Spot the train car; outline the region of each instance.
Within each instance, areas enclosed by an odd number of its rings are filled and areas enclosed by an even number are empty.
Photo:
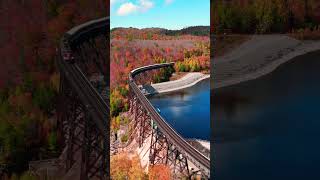
[[[62,52],[62,56],[63,60],[69,63],[74,63],[75,61],[75,59],[73,55],[71,50],[65,50]]]
[[[69,43],[66,37],[64,37],[63,44],[61,51],[62,59],[67,62],[69,63],[73,63],[75,62],[75,58],[73,54],[69,45]]]

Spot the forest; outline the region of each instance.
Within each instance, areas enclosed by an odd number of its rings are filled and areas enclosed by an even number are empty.
[[[136,39],[145,40],[184,40],[182,39],[189,40],[193,39],[195,40],[199,40],[203,39],[203,37],[209,36],[210,32],[210,27],[208,26],[191,26],[193,27],[188,27],[178,30],[172,30],[161,28],[146,28],[140,29],[131,27],[129,28],[122,28],[120,27],[111,29],[111,39],[132,41],[133,39],[138,40]]]
[[[93,1],[89,0],[30,0],[26,1],[22,0],[1,0],[0,5],[0,55],[1,59],[0,72],[0,176],[13,179],[28,179],[27,170],[29,161],[57,157],[60,151],[56,127],[56,113],[55,109],[59,87],[59,73],[57,70],[55,62],[56,56],[56,49],[61,36],[68,30],[74,26],[89,20],[107,15],[106,5],[104,0],[97,0]]]
[[[167,35],[173,36],[184,35],[188,35],[186,34],[197,36],[209,36],[210,34],[210,27],[208,26],[190,26],[192,27],[187,27],[180,30],[166,30],[164,33]]]
[[[316,0],[217,0],[212,3],[212,14],[213,18],[211,20],[213,25],[214,33],[223,33],[227,32],[238,33],[246,33],[244,34],[253,33],[261,34],[272,33],[313,33],[319,39],[320,29],[319,25],[320,21],[320,1]]]
[[[124,112],[128,110],[127,96],[128,90],[128,84],[127,84],[129,72],[135,68],[156,63],[171,62],[176,62],[175,67],[175,72],[204,71],[209,71],[210,64],[209,55],[210,55],[209,48],[209,36],[200,36],[184,35],[175,37],[175,41],[171,41],[171,36],[160,34],[153,32],[152,36],[157,38],[146,39],[150,41],[143,41],[143,36],[147,37],[150,32],[149,30],[145,31],[130,28],[126,29],[122,28],[121,30],[113,30],[111,36],[112,37],[110,46],[111,50],[110,69],[110,85],[111,93],[110,97],[111,115],[114,119],[121,112]],[[111,128],[119,126],[115,119],[112,122]]]
[[[158,63],[175,62],[174,68],[157,72],[150,76],[153,83],[163,82],[169,80],[172,72],[178,73],[197,72],[202,72],[209,73],[210,69],[210,51],[209,28],[205,26],[206,36],[201,35],[203,28],[190,28],[196,31],[187,33],[178,31],[167,36],[167,30],[156,28],[139,29],[135,28],[116,28],[111,30],[110,53],[110,104],[111,122],[110,126],[112,134],[120,129],[121,126],[126,126],[131,121],[124,115],[129,109],[128,96],[129,90],[128,83],[128,79],[130,71],[136,68],[147,65]],[[110,164],[111,178],[116,179],[170,179],[172,175],[169,168],[165,165],[156,165],[149,168],[147,174],[141,166],[139,157],[137,156],[129,159],[130,155],[124,153],[120,154],[112,155]],[[122,143],[126,143],[130,135],[128,132],[120,138]],[[194,33],[199,35],[195,36]]]

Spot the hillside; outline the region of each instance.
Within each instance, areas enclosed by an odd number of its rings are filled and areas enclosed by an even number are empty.
[[[211,20],[216,33],[223,32],[226,30],[236,33],[258,33],[262,34],[269,33],[285,33],[295,31],[301,31],[307,29],[311,30],[311,31],[319,29],[320,19],[320,1],[316,0],[216,0],[212,5],[213,18]]]
[[[190,27],[184,28],[180,30],[172,30],[161,28],[146,28],[140,29],[131,27],[129,28],[121,28],[123,27],[115,28],[111,29],[111,38],[113,38],[120,39],[125,38],[130,40],[135,39],[156,40],[159,39],[165,40],[163,39],[191,39],[189,38],[184,38],[184,36],[209,36],[210,32],[210,27],[208,26],[194,26]]]
[[[56,55],[56,48],[60,39],[65,32],[74,26],[95,18],[105,16],[107,12],[104,0],[89,1],[90,0],[76,0],[72,1],[66,0],[53,1],[33,0],[24,1],[18,0],[0,0],[0,7],[0,104],[0,180],[4,177],[9,177],[3,179],[20,179],[20,175],[27,171],[29,161],[56,157],[60,152],[56,123],[57,116],[55,111],[59,87],[59,73],[55,65]]]
[[[203,36],[209,36],[210,34],[210,26],[193,26],[185,28],[184,28],[180,30],[165,30],[164,33],[166,35],[172,36],[185,35]]]

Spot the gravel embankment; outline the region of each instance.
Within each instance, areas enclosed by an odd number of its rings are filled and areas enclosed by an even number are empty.
[[[236,84],[245,81],[251,80],[257,78],[273,71],[280,65],[292,59],[297,56],[305,54],[309,52],[315,51],[320,49],[320,41],[302,41],[283,35],[254,35],[251,39],[245,42],[226,55],[211,60],[211,72],[213,72],[213,88],[215,89]]]
[[[166,93],[175,91],[187,88],[192,86],[205,79],[210,78],[210,75],[201,73],[199,72],[191,72],[193,73],[189,73],[181,78],[177,80],[159,83],[148,85],[144,85],[143,87],[145,90],[145,94],[151,95],[149,94],[155,94]]]

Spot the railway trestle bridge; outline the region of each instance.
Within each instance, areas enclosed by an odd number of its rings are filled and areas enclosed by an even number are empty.
[[[92,179],[110,179],[109,163],[110,159],[110,139],[109,124],[110,120],[109,95],[109,39],[110,31],[108,26],[110,22],[109,17],[93,20],[75,27],[65,33],[60,43],[58,50],[58,55],[57,62],[60,73],[59,103],[57,109],[58,121],[57,119],[58,139],[64,146],[63,150],[59,158],[38,163],[30,163],[30,168],[37,172],[36,165],[41,163],[50,164],[54,164],[57,168],[57,175],[59,174],[60,179],[79,179],[83,180]],[[138,136],[140,146],[142,146],[147,138],[151,138],[150,153],[149,160],[151,165],[160,164],[167,164],[174,172],[178,172],[182,174],[186,177],[190,177],[196,173],[205,179],[210,179],[210,159],[205,156],[193,147],[183,138],[165,121],[151,104],[142,91],[141,87],[150,81],[154,71],[160,71],[167,68],[172,68],[173,63],[165,63],[141,67],[131,71],[129,78],[129,112],[134,118],[134,123],[135,129],[139,129]],[[194,168],[190,168],[191,163]]]
[[[39,176],[39,179],[79,179],[83,180],[92,179],[109,179],[109,141],[109,88],[107,82],[109,82],[109,36],[110,32],[109,27],[109,17],[102,18],[90,21],[75,27],[65,33],[60,42],[60,46],[57,49],[57,63],[60,74],[59,98],[57,110],[57,117],[58,140],[63,146],[61,154],[58,159],[35,161],[29,163],[29,171]]]
[[[191,179],[192,177],[201,176],[202,179],[210,179],[210,159],[204,155],[192,146],[169,125],[152,105],[145,95],[145,91],[144,86],[152,82],[156,74],[167,74],[164,72],[170,72],[174,63],[163,63],[161,64],[157,64],[141,67],[131,71],[129,78],[129,105],[130,107],[129,112],[133,118],[133,129],[137,130],[138,138],[138,142],[140,147],[145,143],[147,138],[151,138],[149,158],[149,165],[161,164],[165,164],[169,166],[175,174],[178,173],[183,177],[188,177]]]
[[[64,163],[63,169],[67,172],[74,170],[80,175],[80,179],[107,179],[109,176],[109,95],[108,91],[109,73],[109,18],[100,18],[102,19],[93,20],[73,28],[65,33],[60,43],[58,65],[60,72],[60,103],[58,109],[58,129],[60,132],[60,136],[65,146],[64,150],[59,159]],[[77,162],[78,168],[75,168]]]

